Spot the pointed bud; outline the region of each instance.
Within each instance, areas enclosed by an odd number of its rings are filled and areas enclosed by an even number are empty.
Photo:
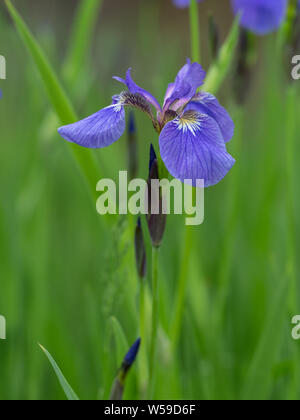
[[[139,338],[132,346],[126,355],[123,361],[122,365],[120,369],[117,377],[114,382],[111,393],[110,400],[122,400],[124,391],[125,381],[129,371],[131,367],[135,361],[141,344],[141,339]]]
[[[135,232],[135,249],[136,265],[138,274],[140,279],[144,279],[146,276],[147,268],[146,251],[143,232],[141,224],[141,220],[139,216]]]
[[[157,248],[160,247],[164,234],[166,226],[167,216],[166,214],[163,214],[163,198],[160,189],[157,188],[159,181],[159,173],[158,162],[156,154],[153,145],[151,145],[150,152],[149,168],[148,191],[148,213],[146,217],[151,238],[153,247]],[[156,189],[155,187],[155,181],[157,181],[156,183]]]
[[[127,136],[128,142],[128,156],[129,174],[129,178],[132,179],[136,178],[138,170],[138,145],[136,131],[136,126],[134,117],[134,113],[131,109],[129,116],[128,127],[128,132]]]
[[[123,363],[126,367],[127,371],[130,368],[135,361],[140,347],[141,341],[140,337],[132,346],[126,355]]]

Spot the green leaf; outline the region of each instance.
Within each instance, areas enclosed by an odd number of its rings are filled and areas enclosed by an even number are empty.
[[[90,50],[89,46],[91,43],[93,32],[97,19],[99,10],[103,3],[103,0],[81,0],[78,7],[70,37],[70,45],[68,54],[64,64],[63,71],[64,78],[72,85],[76,80],[85,59],[86,52]]]
[[[279,284],[272,297],[272,300],[260,341],[258,345],[245,380],[245,384],[242,395],[243,400],[266,400],[270,394],[272,385],[272,372],[278,356],[283,330],[283,325],[286,315],[284,308],[286,307],[287,301],[289,282],[289,277],[284,275]]]
[[[211,67],[208,72],[205,83],[203,89],[204,91],[216,94],[224,80],[227,76],[232,64],[236,48],[238,43],[239,37],[239,17],[237,17],[232,27],[227,39],[221,48],[217,60]]]
[[[108,336],[113,338],[115,342],[116,346],[117,356],[117,361],[121,364],[126,354],[129,349],[129,345],[122,327],[117,318],[113,316],[109,318],[108,325]],[[108,344],[109,342],[111,340],[108,340]]]
[[[46,56],[32,34],[20,15],[9,0],[5,0],[9,12],[16,26],[20,36],[32,57],[36,67],[44,83],[50,102],[60,121],[61,125],[69,124],[79,120],[69,99],[59,81]],[[101,178],[98,166],[95,158],[91,151],[80,147],[76,145],[70,144],[70,147],[81,170],[85,177],[93,198],[96,198],[96,187],[97,181]]]
[[[69,384],[65,378],[57,364],[49,352],[41,345],[40,346],[41,348],[43,352],[44,352],[53,368],[60,383],[68,400],[73,401],[79,401],[78,397]]]

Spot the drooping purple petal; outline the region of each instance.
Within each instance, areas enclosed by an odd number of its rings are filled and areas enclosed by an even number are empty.
[[[241,13],[241,20],[240,22],[241,26],[259,35],[265,35],[279,28],[285,17],[287,6],[287,0],[231,0],[233,9],[235,14]]]
[[[70,125],[64,126],[58,129],[59,134],[66,140],[84,147],[93,149],[106,147],[117,141],[123,134],[125,130],[125,114],[124,105],[117,103],[105,108],[94,114],[80,121]]]
[[[175,111],[177,110],[186,104],[193,98],[196,93],[197,89],[203,84],[206,74],[201,65],[197,63],[193,63],[188,59],[186,64],[182,68],[179,72],[176,78],[175,82],[169,85],[167,90],[164,102],[164,111],[171,109]]]
[[[189,6],[190,4],[190,0],[173,0],[173,4],[178,8],[185,8]],[[199,2],[204,1],[202,0],[196,0]]]
[[[138,86],[133,80],[131,76],[131,67],[127,72],[125,80],[119,77],[114,77],[114,79],[125,85],[131,93],[136,94],[136,93],[142,96],[148,102],[155,107],[157,111],[161,112],[161,107],[156,98],[147,91]]]
[[[232,119],[224,107],[221,106],[219,102],[211,93],[201,92],[195,96],[195,101],[194,99],[189,103],[185,109],[185,111],[192,110],[205,114],[213,118],[218,124],[223,136],[225,142],[229,142],[232,138],[234,134],[234,123]]]
[[[234,166],[235,160],[227,152],[223,137],[219,127],[215,120],[207,115],[197,113],[190,111],[179,117],[168,123],[164,128],[160,136],[160,148],[161,156],[169,172],[176,178],[184,182],[191,180],[194,186],[197,180],[204,180],[205,187],[213,186],[222,180],[228,172]]]

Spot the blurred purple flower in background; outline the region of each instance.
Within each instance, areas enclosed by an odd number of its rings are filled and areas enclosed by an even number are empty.
[[[233,9],[235,14],[240,13],[241,15],[241,26],[259,35],[265,35],[279,28],[286,15],[287,5],[287,0],[231,0]]]
[[[279,28],[285,17],[288,0],[231,0],[233,10],[235,14],[241,13],[241,26],[253,32],[258,35],[265,35]],[[174,5],[179,8],[187,8],[190,4],[190,0],[173,0]],[[198,0],[199,2],[204,0]]]
[[[79,122],[62,127],[58,130],[61,136],[68,141],[89,148],[101,148],[109,146],[118,140],[123,134],[125,130],[125,107],[130,106],[140,109],[149,116],[155,129],[160,134],[159,141],[161,157],[171,175],[182,181],[188,181],[195,186],[197,180],[204,180],[206,187],[214,185],[221,181],[236,162],[227,152],[226,144],[234,135],[234,123],[227,112],[213,95],[203,92],[196,92],[203,83],[206,75],[200,64],[188,61],[178,73],[174,83],[169,84],[166,93],[163,106],[148,92],[137,85],[131,78],[131,69],[128,70],[125,80],[118,77],[114,78],[125,85],[129,90],[113,97],[113,103],[95,114]],[[155,117],[152,107],[157,111]]]

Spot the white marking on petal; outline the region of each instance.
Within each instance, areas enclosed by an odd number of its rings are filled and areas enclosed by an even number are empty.
[[[194,113],[186,113],[186,114],[179,118],[178,118],[174,121],[176,124],[179,130],[183,131],[183,133],[190,131],[194,137],[196,136],[196,132],[201,129],[201,121],[200,121],[198,116]]]
[[[123,106],[123,104],[121,101],[116,104],[112,105],[113,110],[118,113],[119,112],[120,112]]]

